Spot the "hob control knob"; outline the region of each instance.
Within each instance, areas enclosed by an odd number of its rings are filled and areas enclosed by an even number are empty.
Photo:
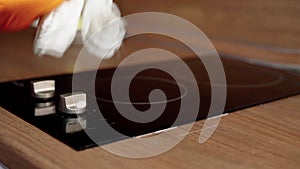
[[[53,80],[45,80],[43,81],[35,81],[31,82],[31,93],[33,97],[40,99],[47,99],[51,98],[55,96],[55,81]]]
[[[86,109],[86,94],[82,92],[78,92],[74,93],[70,93],[61,95],[60,96],[59,110],[64,113],[71,114],[77,114],[84,113]]]

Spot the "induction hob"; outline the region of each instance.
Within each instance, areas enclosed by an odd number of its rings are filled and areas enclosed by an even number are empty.
[[[148,123],[137,123],[129,120],[121,115],[114,105],[111,93],[111,80],[115,69],[98,70],[95,83],[95,91],[91,91],[87,88],[85,81],[82,81],[82,86],[78,86],[77,90],[87,93],[87,107],[85,112],[77,116],[67,114],[60,111],[59,106],[59,95],[72,92],[72,74],[54,76],[0,83],[0,106],[76,150],[83,150],[88,148],[121,140],[125,138],[117,134],[104,132],[97,138],[90,139],[85,131],[94,132],[101,132],[103,125],[108,124],[115,130],[129,137],[141,135],[171,127],[177,116],[181,105],[181,86],[188,93],[199,92],[200,98],[200,105],[197,118],[199,120],[207,118],[208,113],[211,102],[211,94],[212,86],[223,86],[225,84],[210,84],[209,77],[203,64],[198,58],[193,58],[184,60],[191,70],[197,82],[198,91],[193,91],[188,85],[194,82],[184,76],[183,70],[176,66],[177,61],[167,61],[154,64],[163,64],[168,66],[185,83],[178,85],[173,77],[160,70],[154,69],[148,69],[137,74],[130,84],[129,95],[133,105],[138,111],[146,111],[150,106],[148,96],[153,89],[161,89],[165,94],[167,99],[166,108],[160,117],[153,121]],[[227,84],[226,83],[227,95],[224,113],[232,112],[236,110],[290,96],[300,94],[300,75],[296,73],[253,64],[231,59],[225,57],[221,57],[225,72]],[[31,92],[31,82],[41,80],[55,80],[55,97],[46,100],[33,98]],[[175,125],[185,124],[193,121],[189,115],[189,111],[187,111],[183,119]],[[74,76],[88,77],[93,72],[82,72]],[[118,79],[121,85],[126,77],[122,77]],[[96,120],[100,112],[104,119]],[[97,104],[91,104],[93,99],[97,101]],[[128,66],[126,69],[134,68],[134,66]]]

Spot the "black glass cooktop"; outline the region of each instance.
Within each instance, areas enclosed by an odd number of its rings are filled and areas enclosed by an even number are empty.
[[[155,69],[148,69],[138,73],[130,83],[129,92],[130,101],[135,108],[140,111],[145,111],[150,108],[149,99],[149,93],[155,89],[161,89],[165,94],[167,99],[166,108],[160,117],[155,120],[148,123],[140,123],[134,122],[123,117],[118,111],[115,106],[111,94],[111,82],[114,69],[103,70],[99,70],[96,77],[95,86],[95,91],[91,91],[87,86],[88,81],[84,81],[75,89],[87,93],[87,107],[86,112],[78,116],[68,115],[59,111],[59,95],[72,92],[72,74],[55,76],[0,83],[0,105],[12,113],[64,143],[77,150],[80,150],[117,141],[125,138],[118,134],[104,132],[97,138],[92,140],[87,136],[86,132],[101,131],[104,124],[108,124],[118,132],[130,137],[139,135],[171,127],[177,116],[181,105],[180,99],[183,97],[180,91],[184,88],[185,93],[193,93],[198,92],[200,96],[200,107],[198,113],[197,120],[206,119],[211,102],[211,94],[212,86],[217,86],[224,87],[224,84],[210,84],[208,73],[202,63],[198,58],[184,60],[194,75],[197,82],[194,82],[185,76],[184,71],[180,67],[176,66],[177,61],[167,61],[155,64],[163,64],[170,68],[184,83],[178,85],[171,75],[165,72]],[[225,71],[227,83],[227,98],[224,113],[271,101],[300,93],[300,75],[295,73],[229,59],[227,58],[221,58]],[[36,99],[31,96],[31,90],[30,85],[32,81],[38,81],[40,80],[55,80],[55,97],[47,100]],[[184,124],[192,121],[187,110],[184,116],[176,125]],[[76,76],[87,77],[93,72],[85,72],[74,75]],[[198,91],[194,91],[189,85],[195,83],[198,87]],[[126,77],[120,77],[117,82],[122,84]],[[92,104],[91,100],[96,100],[98,104]],[[101,113],[103,119],[99,120],[99,113]],[[134,66],[123,68],[131,70]],[[117,101],[115,104],[122,104],[122,101]],[[85,131],[82,129],[84,125]]]

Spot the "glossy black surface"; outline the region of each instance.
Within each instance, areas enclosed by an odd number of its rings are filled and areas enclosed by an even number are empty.
[[[155,69],[150,69],[140,72],[131,82],[129,90],[129,94],[131,102],[136,109],[143,112],[151,107],[148,100],[149,94],[153,89],[159,89],[163,90],[168,100],[166,108],[161,116],[157,119],[148,123],[137,123],[124,118],[116,109],[112,101],[110,84],[114,69],[102,70],[98,72],[95,84],[95,91],[89,90],[90,81],[82,81],[82,84],[76,86],[76,90],[86,92],[87,94],[87,111],[79,117],[87,127],[86,131],[91,133],[96,132],[101,132],[107,123],[114,129],[119,132],[128,136],[135,136],[166,128],[171,126],[177,117],[181,104],[181,97],[180,90],[185,91],[188,95],[198,91],[192,91],[189,85],[196,83],[187,78],[176,61],[169,61],[158,64],[166,64],[170,71],[174,71],[177,77],[182,79],[182,84],[178,86],[172,76],[165,72]],[[72,90],[72,75],[55,76],[1,83],[0,86],[0,105],[7,110],[28,122],[57,139],[77,150],[81,150],[126,138],[118,134],[103,132],[96,140],[92,141],[85,132],[75,127],[75,131],[72,132],[68,131],[68,127],[76,124],[76,116],[70,116],[58,111],[58,98],[60,94],[70,93]],[[228,59],[222,58],[227,80],[227,98],[224,112],[231,112],[235,110],[248,107],[293,95],[300,93],[300,76],[294,73],[289,72]],[[200,96],[200,106],[198,116],[198,120],[206,118],[210,106],[211,98],[211,85],[222,87],[225,84],[210,84],[208,75],[202,63],[199,59],[189,59],[185,61],[192,71],[197,81]],[[50,80],[56,81],[56,97],[52,99],[42,100],[32,98],[30,94],[30,82],[34,80]],[[183,118],[174,125],[180,125],[192,121],[188,110]],[[86,72],[75,75],[84,78],[90,76],[93,72]],[[97,104],[92,104],[93,96],[93,91],[97,98]],[[126,77],[117,77],[118,82],[127,81]],[[123,104],[123,100],[117,100],[116,104]],[[103,117],[99,124],[99,112]],[[122,69],[131,69],[134,67],[126,67]]]

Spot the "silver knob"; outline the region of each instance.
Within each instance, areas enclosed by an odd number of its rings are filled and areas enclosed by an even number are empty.
[[[85,112],[86,108],[86,94],[82,92],[78,92],[74,93],[71,93],[60,95],[60,99],[59,110],[64,113],[71,114],[79,114]]]
[[[35,81],[31,82],[31,88],[32,92],[31,92],[33,97],[41,99],[46,99],[54,97],[55,93],[55,81],[53,80],[46,80],[44,81]]]

